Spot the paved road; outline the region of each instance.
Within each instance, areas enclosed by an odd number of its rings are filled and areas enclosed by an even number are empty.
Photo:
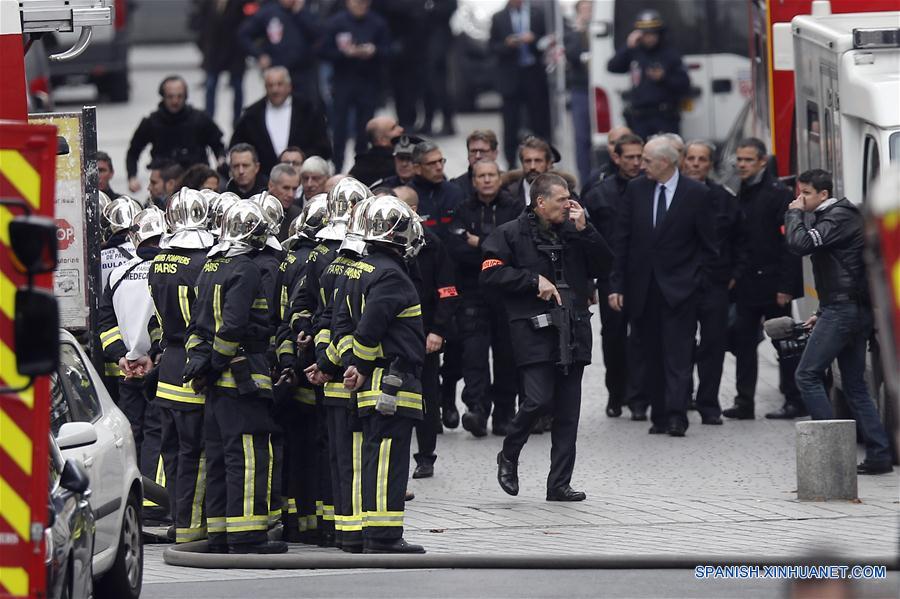
[[[476,439],[458,429],[440,437],[435,478],[409,483],[418,496],[407,508],[407,537],[423,544],[433,553],[675,555],[801,557],[824,552],[849,557],[896,558],[898,549],[898,475],[859,478],[859,502],[800,503],[795,497],[794,432],[793,423],[764,420],[729,422],[720,427],[702,426],[694,413],[686,439],[647,435],[648,424],[606,418],[602,363],[586,369],[578,459],[573,485],[588,492],[588,501],[578,504],[552,504],[544,501],[544,482],[549,462],[549,435],[533,436],[522,455],[520,497],[509,498],[497,487],[495,457],[501,443],[498,437]],[[364,584],[367,596],[560,596],[556,573],[427,571],[391,576],[385,573],[320,572],[302,575],[294,571],[194,570],[164,565],[161,546],[147,547],[145,585],[146,597],[270,597],[295,596],[302,587],[317,596],[347,596]],[[118,168],[114,189],[125,190],[124,153],[137,120],[155,106],[157,81],[172,71],[186,75],[194,101],[202,102],[202,77],[192,48],[176,47],[134,51],[133,101],[125,106],[98,106],[100,148],[111,153]],[[772,596],[780,587],[769,582],[697,583],[690,572],[565,572],[566,592],[574,596],[618,595],[639,596]],[[771,346],[763,344],[757,407],[759,415],[778,406],[777,373]],[[465,169],[463,136],[441,140],[451,176]],[[497,114],[462,115],[458,122],[459,131],[500,126]],[[730,406],[734,386],[733,359],[727,359],[720,400]],[[246,95],[249,102],[263,93],[257,76],[247,76]],[[62,91],[60,98],[90,102],[85,88]],[[889,585],[871,587],[884,596],[898,596],[896,576]],[[598,322],[594,316],[595,352],[599,354]],[[220,98],[220,108],[230,106],[227,89]],[[325,551],[297,546],[292,551]],[[220,113],[220,122],[227,123],[229,115]]]

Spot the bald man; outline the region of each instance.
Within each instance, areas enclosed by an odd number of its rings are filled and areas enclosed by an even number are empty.
[[[377,181],[395,175],[392,140],[404,134],[404,129],[393,118],[385,116],[376,116],[367,122],[366,131],[370,144],[369,148],[366,152],[356,155],[355,162],[349,174],[367,185],[371,185]]]

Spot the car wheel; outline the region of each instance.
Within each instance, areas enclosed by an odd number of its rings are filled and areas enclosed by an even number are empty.
[[[138,599],[141,593],[143,568],[143,555],[139,501],[135,494],[131,494],[125,507],[116,557],[112,569],[101,578],[95,588],[95,598],[100,599]]]

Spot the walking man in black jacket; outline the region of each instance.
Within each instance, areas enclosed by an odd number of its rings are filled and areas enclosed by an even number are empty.
[[[531,186],[531,204],[517,219],[500,226],[483,244],[484,259],[481,272],[481,283],[500,292],[508,315],[515,359],[524,396],[498,456],[498,480],[502,489],[510,495],[518,495],[519,487],[517,468],[519,455],[537,418],[546,413],[552,413],[551,467],[547,482],[547,501],[583,501],[587,495],[570,487],[574,463],[581,398],[581,381],[584,369],[591,359],[591,333],[589,305],[593,292],[593,279],[605,276],[610,264],[611,252],[600,234],[587,220],[584,210],[570,196],[566,180],[556,174],[543,174]]]

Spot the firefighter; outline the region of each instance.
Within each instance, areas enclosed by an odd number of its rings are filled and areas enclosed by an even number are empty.
[[[369,255],[347,272],[346,301],[336,304],[335,329],[343,330],[343,321],[352,320],[352,335],[336,340],[346,367],[343,377],[345,388],[356,392],[357,412],[363,427],[361,505],[365,518],[364,553],[424,553],[424,547],[407,543],[403,538],[403,522],[412,430],[414,423],[424,418],[420,378],[425,355],[425,341],[420,300],[405,261],[414,257],[423,242],[423,229],[416,214],[402,201],[392,195],[373,199],[366,212]]]
[[[295,338],[283,319],[288,311],[291,292],[306,273],[308,257],[317,244],[316,234],[326,223],[327,194],[318,194],[307,201],[301,213],[290,225],[289,236],[282,244],[288,252],[280,265],[279,312],[282,322],[276,335],[278,369],[282,375],[275,389],[276,403],[280,403],[282,427],[292,432],[285,437],[282,485],[287,503],[283,509],[284,539],[289,542],[319,543],[315,507],[317,483],[315,452],[316,419],[315,414],[315,395],[312,386],[296,368],[297,360]],[[288,395],[286,399],[279,399],[280,393]]]
[[[308,342],[321,343],[330,341],[330,330],[320,324],[324,306],[324,297],[321,292],[320,278],[335,257],[345,236],[352,208],[358,202],[372,195],[370,189],[353,177],[345,177],[336,183],[328,195],[327,208],[328,224],[319,231],[317,237],[322,241],[309,255],[309,264],[303,281],[296,286],[290,300],[290,310],[285,318],[295,336]],[[324,412],[324,388],[319,385],[314,388],[317,395],[317,447],[320,497],[317,501],[317,525],[320,530],[320,546],[332,546],[336,544],[335,529],[333,487],[330,478],[330,469],[326,423]],[[301,367],[306,368],[309,364],[303,363]]]
[[[272,386],[266,354],[271,333],[268,306],[260,267],[252,258],[265,247],[270,225],[255,202],[239,202],[225,212],[219,243],[212,248],[197,282],[198,292],[188,330],[188,360],[183,380],[191,383],[195,392],[206,392],[204,421],[207,473],[206,505],[209,548],[210,552],[249,553],[284,553],[287,549],[286,543],[267,541],[269,507],[268,480],[270,469],[270,445]]]
[[[154,312],[153,300],[147,286],[151,263],[159,251],[159,241],[166,231],[165,216],[159,209],[152,207],[139,212],[134,216],[130,239],[137,255],[130,260],[112,270],[101,300],[98,320],[101,345],[106,362],[116,364],[120,371],[118,383],[118,406],[129,420],[137,451],[139,467],[143,475],[160,482],[164,480],[158,468],[163,442],[160,414],[156,404],[148,402],[144,378],[154,367],[150,357],[151,345],[159,340],[161,333],[158,326],[148,327]],[[167,451],[163,462],[168,470],[170,480],[175,471],[171,468],[174,456]]]
[[[238,196],[230,192],[223,192],[216,198],[210,201],[208,210],[207,229],[212,235],[216,242],[221,235],[224,213],[232,206],[242,199]]]
[[[162,352],[158,364],[158,381],[155,402],[159,408],[164,432],[176,439],[178,449],[174,476],[168,483],[175,526],[176,544],[206,538],[203,503],[206,487],[206,462],[203,449],[203,409],[205,397],[182,382],[186,360],[186,333],[196,295],[195,288],[209,249],[213,244],[213,235],[206,230],[209,205],[205,196],[197,191],[184,188],[170,198],[166,211],[166,221],[171,232],[165,248],[154,259],[147,279],[162,331]]]

